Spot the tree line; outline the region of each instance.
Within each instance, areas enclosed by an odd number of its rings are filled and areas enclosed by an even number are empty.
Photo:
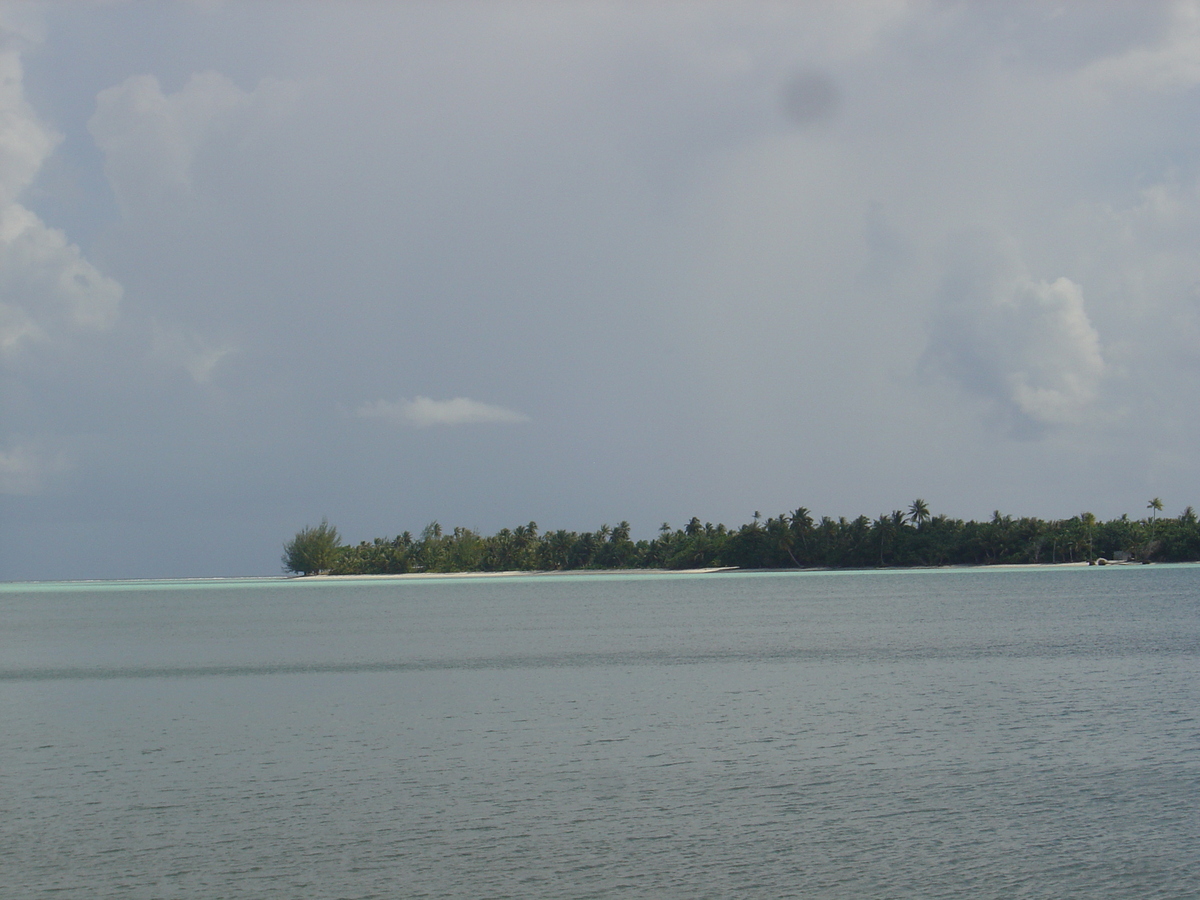
[[[409,532],[347,546],[328,522],[304,529],[284,545],[284,571],[302,574],[399,574],[419,572],[473,572],[734,567],[749,569],[806,568],[867,568],[1115,561],[1200,561],[1200,524],[1191,505],[1175,518],[1159,516],[1164,505],[1157,497],[1148,503],[1149,516],[1101,521],[1088,511],[1068,519],[1051,520],[995,514],[981,523],[932,514],[924,499],[876,518],[814,517],[806,507],[765,519],[756,511],[751,521],[734,529],[693,518],[681,529],[664,522],[654,539],[632,540],[628,521],[589,532],[541,531],[535,521],[488,536],[460,526],[447,533],[435,520],[416,537]]]

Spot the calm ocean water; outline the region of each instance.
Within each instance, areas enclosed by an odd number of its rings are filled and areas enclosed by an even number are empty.
[[[579,576],[359,582],[249,581],[0,586],[0,896],[17,898],[602,898],[1193,898],[1200,889],[1200,566],[1086,569]]]

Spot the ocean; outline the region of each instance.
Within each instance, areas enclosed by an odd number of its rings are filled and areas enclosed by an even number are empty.
[[[1156,566],[832,572],[570,574],[377,580],[281,579],[0,585],[0,896],[17,898],[872,898],[1186,898],[1200,889],[1200,566]]]

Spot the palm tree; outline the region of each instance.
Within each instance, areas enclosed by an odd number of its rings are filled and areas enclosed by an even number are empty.
[[[1156,497],[1148,502],[1147,506],[1152,512],[1152,522],[1155,518],[1157,512],[1163,510],[1163,503],[1160,498]]]
[[[885,541],[891,530],[892,521],[887,514],[881,514],[873,524],[873,527],[879,537],[879,566],[882,567],[885,565],[884,555]]]
[[[922,499],[918,498],[909,506],[909,520],[919,527],[929,520],[930,516],[929,508],[926,502]]]
[[[631,525],[628,521],[623,520],[612,529],[608,554],[611,566],[624,567],[630,564],[632,555],[634,551],[634,545],[630,538]]]
[[[799,507],[791,514],[790,519],[792,527],[802,531],[811,529],[814,523],[809,509],[804,506]]]
[[[1157,537],[1156,518],[1157,512],[1163,510],[1163,503],[1160,498],[1156,497],[1148,501],[1147,508],[1151,510],[1151,520],[1149,524],[1150,538],[1143,552],[1146,560],[1155,552],[1158,545]]]
[[[814,523],[810,512],[808,508],[801,506],[794,511],[789,518],[790,528],[794,536],[799,539],[799,549],[805,560],[806,564],[811,564],[809,557],[808,537],[812,530]]]
[[[1088,560],[1090,564],[1095,562],[1095,557],[1093,543],[1093,530],[1096,523],[1096,518],[1094,514],[1090,512],[1083,512],[1080,517],[1081,524],[1085,527],[1088,541]]]
[[[1162,511],[1163,507],[1163,503],[1160,498],[1156,497],[1148,502],[1147,507],[1151,512],[1151,519],[1149,524],[1150,528],[1150,533],[1152,540],[1156,532],[1156,515],[1158,511]]]

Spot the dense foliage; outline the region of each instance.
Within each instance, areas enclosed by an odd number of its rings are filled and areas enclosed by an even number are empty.
[[[285,570],[305,575],[311,574],[328,573],[337,567],[344,554],[344,550],[337,529],[331,526],[323,519],[320,525],[315,527],[305,527],[291,540],[284,544],[283,562]]]
[[[1137,520],[1125,516],[1103,523],[1090,513],[1056,521],[1006,516],[996,511],[990,520],[978,522],[931,515],[924,500],[875,519],[815,518],[804,508],[764,520],[757,512],[752,522],[733,529],[693,519],[681,530],[664,523],[653,540],[631,540],[629,522],[584,533],[563,530],[540,532],[535,522],[486,536],[462,527],[447,533],[434,521],[416,538],[410,533],[351,546],[336,546],[316,563],[302,554],[295,565],[291,559],[293,544],[315,542],[319,531],[326,548],[332,528],[306,529],[287,545],[285,564],[289,571],[340,574],[392,574],[420,572],[656,568],[678,569],[710,567],[773,568],[814,567],[853,568],[1077,562],[1098,560],[1200,561],[1200,524],[1190,506],[1177,518],[1158,517],[1161,500],[1149,503],[1150,517]]]

